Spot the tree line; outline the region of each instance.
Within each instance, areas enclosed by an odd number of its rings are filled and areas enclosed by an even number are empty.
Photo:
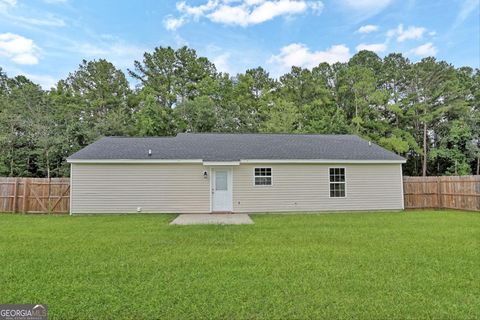
[[[70,175],[66,157],[103,136],[155,136],[174,135],[180,132],[281,133],[356,134],[409,159],[403,170],[406,175],[463,175],[480,173],[480,70],[467,67],[456,68],[449,63],[429,57],[413,63],[400,54],[392,53],[382,59],[372,52],[362,51],[353,56],[347,63],[321,64],[311,70],[297,67],[275,80],[261,66],[233,76],[218,71],[213,63],[190,48],[159,47],[144,54],[142,61],[136,61],[128,74],[137,84],[132,89],[125,73],[106,60],[82,61],[78,68],[50,90],[45,90],[24,76],[9,77],[0,69],[0,176],[60,177]]]

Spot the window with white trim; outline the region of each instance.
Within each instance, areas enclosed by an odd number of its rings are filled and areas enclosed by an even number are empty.
[[[270,168],[255,168],[254,171],[254,182],[255,186],[271,186],[272,184],[272,169]]]
[[[330,197],[345,197],[345,168],[330,168],[329,170],[330,192]]]

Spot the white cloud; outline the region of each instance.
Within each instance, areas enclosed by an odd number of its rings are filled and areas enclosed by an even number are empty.
[[[364,33],[364,34],[373,32],[378,31],[379,27],[376,25],[363,25],[365,26],[361,26],[357,31],[359,33]]]
[[[43,89],[48,90],[56,86],[58,81],[61,77],[56,78],[50,75],[44,74],[33,74],[26,72],[20,68],[13,65],[6,65],[3,71],[5,71],[10,77],[23,76],[30,80],[34,83],[40,85]]]
[[[378,43],[376,44],[359,44],[356,48],[357,51],[366,50],[371,51],[377,53],[381,53],[385,51],[386,51],[387,47],[386,44],[382,43]]]
[[[115,40],[113,41],[104,41],[96,44],[88,43],[81,43],[77,44],[71,48],[69,48],[72,52],[78,53],[85,59],[105,59],[113,63],[117,67],[122,68],[131,67],[134,60],[138,60],[142,58],[143,54],[149,50],[147,48],[141,47],[126,43],[120,40]]]
[[[185,19],[182,17],[178,18],[170,17],[172,16],[168,17],[164,20],[164,25],[167,30],[175,30],[182,26],[185,22]]]
[[[395,36],[398,42],[402,42],[406,40],[421,39],[426,31],[427,31],[427,29],[422,27],[411,26],[406,29],[404,29],[403,24],[399,24],[397,28],[388,31],[387,35],[388,39]]]
[[[230,53],[224,53],[212,58],[212,62],[215,64],[217,70],[222,72],[226,72],[230,73],[231,72],[229,64]]]
[[[214,22],[232,25],[239,25],[244,27],[250,25],[258,24],[272,19],[278,16],[297,14],[305,11],[308,7],[306,2],[302,1],[280,0],[282,1],[266,1],[257,6],[253,7],[253,8],[247,5],[240,5],[238,6],[222,5],[207,16]]]
[[[233,7],[228,5],[223,5],[207,16],[209,19],[214,22],[232,25],[236,24],[244,26],[248,24],[249,17],[249,13],[245,7],[241,6],[237,6]]]
[[[253,9],[247,17],[248,19],[244,22],[246,25],[251,24],[258,24],[272,19],[278,16],[289,14],[294,14],[304,12],[307,8],[306,2],[300,1],[296,1],[285,0],[277,2],[268,1]]]
[[[0,56],[6,57],[17,64],[30,65],[38,64],[39,60],[39,48],[34,44],[33,40],[24,37],[16,34],[8,33],[0,34]]]
[[[176,6],[178,11],[179,11],[186,14],[186,15],[193,16],[196,18],[198,18],[204,15],[209,11],[214,9],[215,8],[219,5],[219,1],[215,0],[210,0],[205,4],[197,6],[191,6],[187,5],[185,1],[179,2]]]
[[[43,89],[48,90],[57,85],[58,80],[51,76],[47,75],[41,75],[24,73],[23,75],[29,79],[33,82],[39,84]]]
[[[431,42],[428,42],[411,50],[412,53],[416,55],[421,57],[434,56],[437,54],[438,50]]]
[[[184,1],[177,3],[177,9],[182,15],[178,18],[168,16],[164,25],[169,30],[174,30],[184,24],[190,18],[197,20],[204,16],[212,22],[230,25],[236,25],[245,27],[251,25],[259,24],[273,19],[280,16],[291,16],[297,14],[303,13],[309,10],[314,13],[319,14],[323,9],[323,3],[320,1],[294,0],[209,0],[207,3],[196,6],[190,6]]]
[[[400,32],[397,38],[397,41],[402,42],[406,40],[413,39],[421,39],[426,29],[421,27],[416,27],[412,26],[407,29],[403,31]]]
[[[15,55],[12,57],[11,58],[12,61],[18,64],[27,65],[31,65],[38,64],[39,60],[37,56],[33,54],[29,53],[20,53],[22,54]]]
[[[334,45],[323,51],[312,51],[302,43],[294,43],[280,49],[280,53],[271,57],[268,62],[277,66],[280,67],[281,71],[287,71],[293,66],[297,66],[307,68],[312,68],[319,65],[320,63],[325,62],[332,64],[338,62],[347,62],[351,55],[349,48],[342,44],[338,45]]]
[[[62,27],[64,27],[66,24],[64,20],[55,16],[51,14],[46,14],[47,18],[46,19],[30,17],[17,16],[11,17],[16,21],[32,25],[41,26]]]

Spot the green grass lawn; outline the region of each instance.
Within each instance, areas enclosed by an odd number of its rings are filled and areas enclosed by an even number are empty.
[[[194,319],[205,318],[228,319],[295,319],[318,318],[338,319],[355,318],[368,319],[409,318],[466,319],[480,318],[480,213],[411,211],[404,213],[376,213],[285,215],[253,215],[254,225],[226,226],[168,226],[174,215],[56,216],[0,215],[0,303],[48,303],[50,319]]]

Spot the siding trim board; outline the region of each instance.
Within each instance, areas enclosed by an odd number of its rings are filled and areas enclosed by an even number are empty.
[[[337,164],[307,163],[270,163],[266,166],[272,168],[272,185],[262,189],[254,185],[254,169],[259,164],[249,163],[231,167],[232,171],[233,212],[243,213],[264,212],[358,211],[379,210],[403,210],[402,166],[396,163],[390,164],[340,164],[336,167],[344,167],[346,175],[346,197],[330,198],[329,168]],[[145,213],[212,213],[212,190],[213,166],[205,166],[201,163],[71,163],[71,175],[70,214],[91,213],[135,213],[140,206]],[[203,177],[203,171],[209,172],[209,180]]]
[[[70,165],[70,186],[69,203],[70,203],[69,210],[69,215],[72,215],[72,204],[73,186],[73,165]]]
[[[212,212],[213,210],[213,201],[212,197],[213,189],[213,185],[212,181],[213,177],[213,170],[211,166],[208,170],[209,170],[209,178],[208,176],[209,184],[209,212]]]
[[[404,210],[405,208],[404,185],[403,173],[403,169],[404,168],[400,167],[400,171],[401,187],[401,198],[402,208],[400,209]]]

